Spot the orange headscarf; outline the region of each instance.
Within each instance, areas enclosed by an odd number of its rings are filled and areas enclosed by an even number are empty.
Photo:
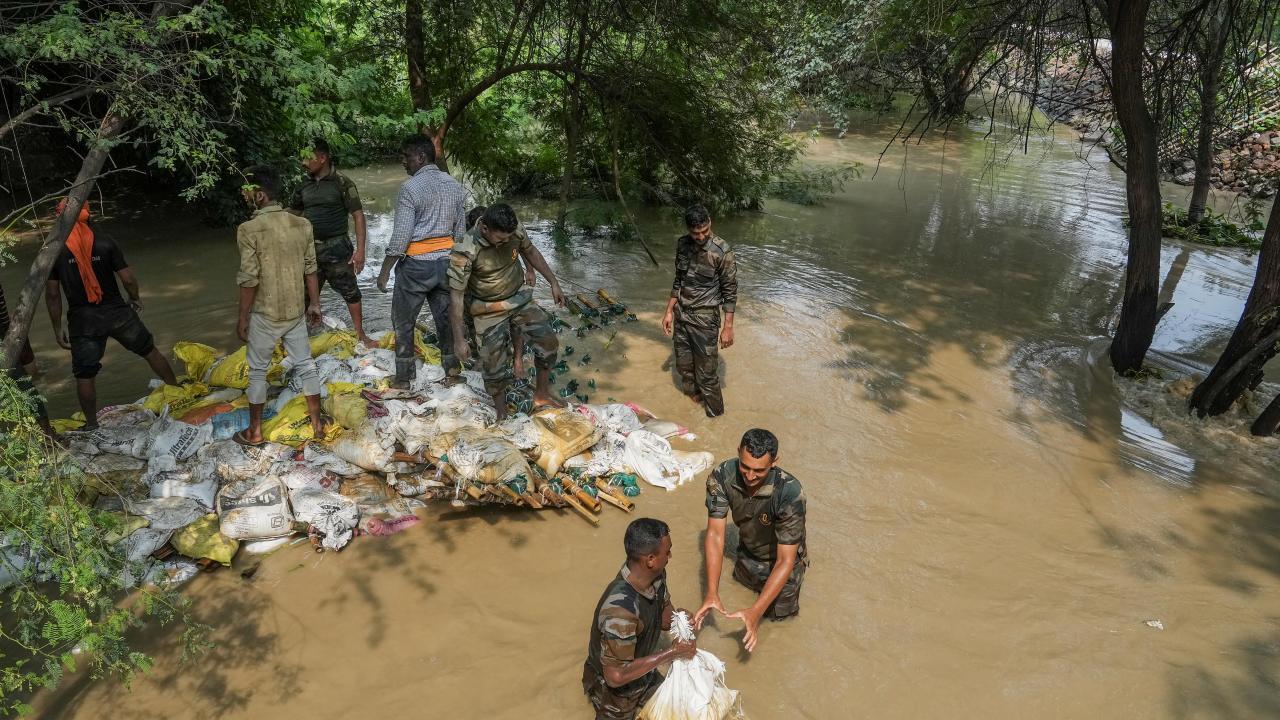
[[[66,242],[67,247],[75,259],[88,301],[92,304],[99,304],[103,297],[103,292],[92,266],[92,260],[94,233],[87,223],[89,216],[89,204],[87,199],[80,209],[78,217],[70,232]],[[57,207],[59,214],[63,211],[67,202],[64,198]]]

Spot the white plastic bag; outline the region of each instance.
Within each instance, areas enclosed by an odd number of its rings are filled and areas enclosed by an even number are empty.
[[[329,448],[338,458],[369,471],[383,471],[391,462],[391,457],[394,452],[395,439],[393,435],[380,433],[376,425],[371,422],[358,430],[344,433],[333,442]]]
[[[244,480],[222,488],[216,496],[216,510],[220,519],[220,531],[224,536],[235,539],[249,539],[281,537],[292,533],[293,516],[290,510],[287,491],[283,483],[277,478],[266,478],[259,482]]]
[[[523,413],[519,413],[509,417],[497,426],[496,430],[502,434],[520,450],[530,450],[538,446],[541,436],[532,419]]]
[[[211,510],[219,487],[219,480],[211,467],[196,463],[186,465],[169,470],[150,469],[144,478],[149,488],[149,493],[151,498],[184,497],[193,499],[200,503],[205,512]]]
[[[159,457],[170,456],[178,462],[189,458],[211,441],[213,430],[212,424],[191,425],[162,415],[149,429],[151,441],[147,458],[152,461]]]
[[[83,455],[96,455],[100,453],[110,453],[144,459],[148,458],[151,442],[148,425],[129,425],[103,426],[91,431],[72,431],[64,434],[72,451]]]
[[[353,533],[359,522],[359,509],[356,502],[337,493],[315,487],[310,486],[289,492],[296,519],[312,525],[322,536],[322,546],[327,549],[336,550],[340,549],[352,539]]]
[[[640,478],[653,485],[671,490],[693,478],[693,472],[677,461],[668,440],[646,430],[638,430],[626,436],[624,458],[626,463]]]
[[[205,445],[197,454],[198,462],[210,465],[223,482],[279,474],[287,470],[291,463],[290,458],[296,450],[286,445],[268,442],[256,447],[243,446],[231,440],[224,440]]]
[[[384,429],[390,432],[409,454],[416,454],[428,445],[439,432],[433,410],[426,406],[412,404],[397,400],[388,400],[383,404],[389,415],[379,423]]]
[[[205,513],[197,500],[184,497],[167,497],[138,501],[125,501],[125,508],[130,514],[146,517],[150,522],[150,529],[173,531],[186,526],[202,517]]]
[[[304,448],[303,456],[305,464],[313,468],[325,470],[340,476],[354,476],[363,473],[363,469],[350,463],[335,455],[332,451],[314,443],[308,443]]]
[[[613,403],[604,405],[580,405],[575,407],[576,410],[593,417],[597,426],[602,430],[625,434],[641,429],[642,425],[635,411],[629,406],[619,403]]]
[[[723,720],[743,717],[737,691],[729,689],[724,682],[725,664],[711,653],[699,648],[693,658],[673,660],[666,678],[639,713],[638,720]],[[695,638],[688,616],[681,610],[673,613],[670,634],[673,640],[690,641]]]

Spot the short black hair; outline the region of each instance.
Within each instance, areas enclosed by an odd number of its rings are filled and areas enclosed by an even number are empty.
[[[436,150],[434,142],[431,138],[421,134],[414,134],[406,137],[402,145],[403,149],[410,150],[417,154],[423,155],[428,163],[435,163],[436,159]]]
[[[482,205],[473,208],[469,210],[466,216],[466,225],[468,229],[471,229],[475,224],[486,212],[486,207]]]
[[[624,539],[624,549],[629,560],[639,560],[646,556],[656,553],[660,545],[661,539],[669,535],[669,527],[665,522],[652,518],[637,518],[628,525]]]
[[[684,214],[685,223],[687,228],[691,229],[705,225],[711,221],[711,216],[708,210],[704,205],[696,204],[687,208]]]
[[[518,219],[513,209],[505,203],[497,203],[486,208],[483,215],[484,222],[490,229],[508,233],[515,231],[518,226]]]
[[[255,186],[269,198],[274,200],[279,198],[281,193],[281,180],[280,175],[273,167],[262,165],[252,167],[246,171],[245,176],[246,182]]]
[[[315,154],[323,154],[328,157],[332,158],[331,148],[325,139],[317,137],[312,140],[311,148]]]
[[[767,454],[772,458],[776,459],[779,447],[778,439],[772,432],[759,428],[753,428],[744,433],[739,448],[740,452],[744,447],[753,458],[761,458]]]

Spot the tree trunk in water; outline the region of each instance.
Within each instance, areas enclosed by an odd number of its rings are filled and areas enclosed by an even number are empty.
[[[580,109],[580,99],[577,80],[567,86],[567,102],[565,127],[566,139],[566,151],[560,189],[558,219],[558,224],[563,226],[566,220],[568,207],[572,188],[573,175],[576,168],[576,159],[579,141]]]
[[[1238,361],[1249,354],[1275,330],[1280,327],[1280,202],[1275,202],[1272,208],[1264,235],[1254,282],[1235,330],[1211,372],[1194,390],[1189,401],[1190,408],[1200,416],[1222,414],[1247,390],[1261,380],[1263,365],[1277,353],[1273,342],[1252,357],[1243,368],[1230,375]]]
[[[1195,175],[1188,213],[1188,224],[1197,224],[1204,218],[1210,187],[1213,150],[1214,129],[1218,106],[1218,94],[1223,60],[1230,24],[1214,14],[1206,31],[1208,42],[1201,55],[1200,80],[1200,113],[1195,160]]]
[[[109,112],[101,122],[93,147],[85,157],[67,200],[66,206],[49,231],[40,250],[34,260],[21,290],[8,333],[3,340],[3,357],[6,366],[12,366],[11,358],[16,359],[28,336],[34,313],[54,263],[61,252],[82,206],[93,189],[109,153],[105,143],[121,133],[124,123],[123,118]]]
[[[1128,254],[1120,316],[1109,354],[1114,370],[1123,375],[1138,371],[1151,344],[1158,319],[1157,304],[1161,239],[1161,213],[1156,128],[1146,101],[1143,83],[1143,57],[1148,0],[1110,0],[1107,14],[1112,36],[1111,87],[1117,119],[1124,134],[1126,150],[1126,194],[1130,221]]]
[[[1274,435],[1280,426],[1280,395],[1277,395],[1259,416],[1251,426],[1251,433],[1256,436],[1268,437]]]

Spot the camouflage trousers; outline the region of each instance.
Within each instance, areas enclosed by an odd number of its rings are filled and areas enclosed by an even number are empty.
[[[536,369],[548,372],[557,362],[558,339],[552,327],[550,315],[532,300],[531,291],[520,291],[507,300],[494,302],[473,300],[467,309],[474,322],[479,362],[487,391],[492,394],[499,391],[514,379],[513,361],[514,357],[512,331],[520,332],[534,351]]]
[[[799,613],[799,598],[808,560],[798,559],[782,590],[764,614],[765,616],[776,621]],[[772,563],[751,558],[740,552],[734,567],[733,578],[757,593],[762,591],[773,568]]]
[[[596,713],[595,720],[634,720],[645,703],[657,690],[664,678],[657,670],[652,671],[638,680],[624,686],[625,690],[608,686],[603,677],[592,668],[590,664],[584,664],[582,681],[584,690]]]
[[[673,339],[676,367],[680,377],[683,392],[688,395],[701,394],[707,415],[713,417],[723,414],[724,408],[718,369],[718,355],[721,320],[719,308],[688,310],[676,307],[673,329]]]

